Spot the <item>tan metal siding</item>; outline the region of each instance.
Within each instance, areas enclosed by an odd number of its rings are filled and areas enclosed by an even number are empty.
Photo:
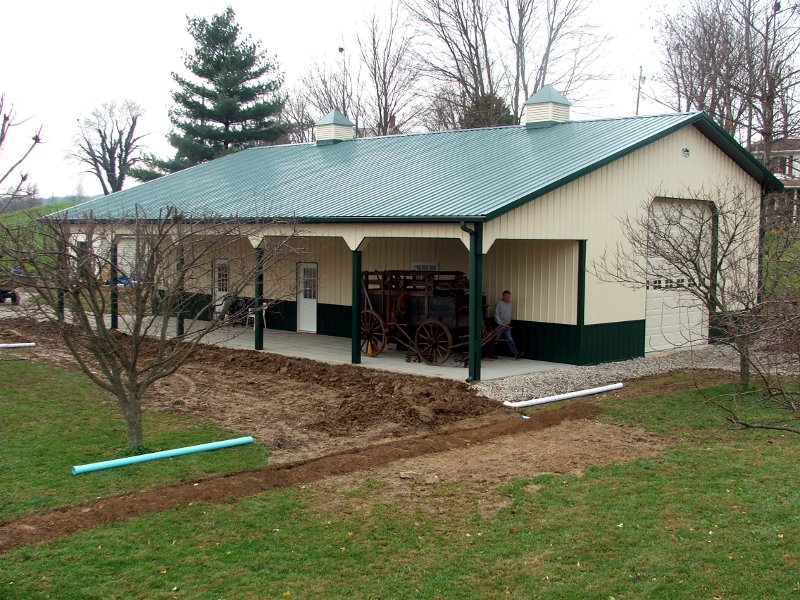
[[[395,239],[377,238],[368,238],[362,245],[363,252],[362,261],[363,270],[373,270],[396,269],[407,270],[412,268],[412,264],[418,262],[426,262],[437,263],[439,270],[457,270],[466,272],[469,267],[469,255],[467,250],[459,240],[427,238],[401,238]]]
[[[325,237],[315,238],[304,237],[296,240],[293,244],[296,252],[273,265],[264,272],[265,296],[274,299],[294,299],[296,286],[297,262],[310,262],[318,264],[319,290],[318,301],[321,303],[350,305],[351,288],[351,253],[342,239]],[[265,245],[270,244],[270,238],[266,238]]]
[[[570,324],[577,324],[578,241],[553,241],[497,240],[484,259],[484,290],[491,307],[498,300],[502,291],[507,289],[512,292],[514,312],[513,318],[520,320]]]
[[[759,196],[759,185],[694,127],[686,127],[525,205],[505,214],[486,224],[484,236],[484,248],[490,248],[496,239],[587,239],[587,267],[591,270],[592,261],[622,242],[618,220],[627,213],[638,211],[644,203],[656,196],[689,198],[700,189],[734,185],[750,191],[754,199]],[[645,307],[645,289],[631,290],[612,283],[604,283],[587,273],[585,324],[644,319]],[[689,158],[683,157],[683,148],[689,149]]]

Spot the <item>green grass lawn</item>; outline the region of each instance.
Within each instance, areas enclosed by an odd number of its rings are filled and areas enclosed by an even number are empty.
[[[374,474],[364,473],[362,493],[345,495],[336,510],[325,493],[298,486],[219,505],[196,504],[90,530],[56,542],[16,549],[0,557],[0,598],[605,598],[787,598],[800,596],[800,495],[797,484],[800,436],[719,430],[719,415],[710,415],[696,391],[671,395],[604,399],[604,419],[667,433],[677,442],[659,458],[589,469],[583,476],[548,475],[508,482],[494,490],[498,500],[508,503],[497,514],[486,518],[471,500],[472,485],[451,486],[438,511],[418,510],[409,504],[370,502],[370,491],[381,484]],[[22,431],[21,452],[29,452],[46,442]],[[57,426],[58,420],[41,416],[40,432]],[[107,472],[105,486],[126,475],[120,470]],[[38,468],[69,477],[43,460]],[[196,426],[189,421],[173,422],[173,437],[176,429]],[[27,402],[38,402],[33,390]]]
[[[254,444],[223,451],[203,453],[77,476],[71,476],[71,466],[119,457],[126,446],[126,430],[121,411],[110,395],[103,392],[79,373],[50,365],[11,359],[7,350],[0,358],[0,520],[24,513],[87,500],[101,496],[163,484],[214,473],[237,471],[265,464],[268,453],[264,447]],[[159,450],[242,436],[248,432],[232,432],[196,418],[150,411],[144,411],[144,440],[151,449]]]
[[[59,202],[31,208],[4,213],[0,214],[0,224],[7,226],[17,225],[27,223],[33,217],[37,217],[53,213],[74,206],[75,202]]]

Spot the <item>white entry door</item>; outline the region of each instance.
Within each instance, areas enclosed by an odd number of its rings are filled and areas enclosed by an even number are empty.
[[[317,308],[318,274],[317,263],[298,263],[297,286],[297,331],[317,333]]]
[[[214,312],[218,313],[221,309],[228,295],[229,289],[229,263],[225,260],[214,260],[213,285],[213,294]]]

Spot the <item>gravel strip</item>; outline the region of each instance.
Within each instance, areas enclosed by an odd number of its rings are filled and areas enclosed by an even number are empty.
[[[571,366],[479,383],[474,386],[479,394],[500,401],[519,401],[585,389],[670,372],[689,369],[721,369],[731,371],[738,371],[738,356],[732,349],[722,346],[709,346],[696,349],[679,351],[623,361],[590,366]]]

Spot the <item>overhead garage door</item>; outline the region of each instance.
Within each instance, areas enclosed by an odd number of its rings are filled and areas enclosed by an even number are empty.
[[[664,269],[654,269],[655,272],[648,276],[647,287],[645,341],[645,352],[652,352],[683,348],[707,343],[708,321],[707,312],[702,303],[691,295],[687,289],[693,283],[682,277],[671,277],[666,274]]]
[[[647,293],[646,298],[645,352],[661,351],[707,343],[708,317],[704,303],[691,293],[694,283],[683,266],[678,270],[677,265],[686,265],[686,269],[695,261],[709,261],[711,253],[712,214],[707,203],[694,200],[672,199],[655,199],[650,208],[650,232],[653,256],[648,257]],[[701,268],[701,274],[708,271]]]

